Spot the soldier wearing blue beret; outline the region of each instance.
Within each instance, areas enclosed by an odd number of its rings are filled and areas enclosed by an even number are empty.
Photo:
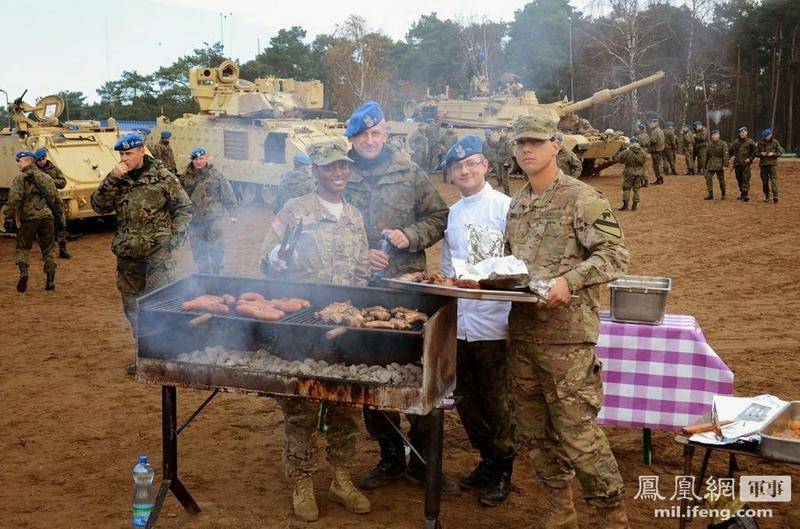
[[[663,153],[663,174],[677,175],[676,166],[676,156],[679,146],[678,138],[675,130],[673,121],[667,120],[663,131],[665,140],[665,147]]]
[[[173,151],[170,145],[171,132],[167,130],[163,130],[160,134],[160,141],[154,145],[151,151],[154,158],[162,161],[168,170],[177,175],[177,167]]]
[[[65,188],[67,184],[67,180],[65,175],[52,161],[48,159],[48,150],[44,147],[40,147],[34,152],[37,167],[52,179],[56,188],[60,190]],[[59,258],[66,259],[70,259],[71,255],[67,249],[67,244],[68,233],[66,227],[66,222],[61,223],[56,223],[56,237],[59,247]],[[68,202],[62,200],[62,208],[65,214],[68,212],[67,208]]]
[[[759,161],[760,174],[762,182],[762,188],[764,195],[764,201],[769,202],[771,192],[773,203],[777,204],[779,199],[778,195],[777,176],[777,171],[778,159],[785,151],[777,139],[773,137],[772,129],[769,128],[762,131],[760,140],[757,145],[757,154]]]

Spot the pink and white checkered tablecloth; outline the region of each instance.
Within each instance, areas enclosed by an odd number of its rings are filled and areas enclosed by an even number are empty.
[[[709,411],[714,395],[732,395],[734,374],[708,344],[694,317],[686,315],[666,315],[662,325],[623,324],[611,321],[609,313],[602,313],[601,326],[596,352],[603,362],[604,402],[598,418],[599,423],[607,425],[672,430],[694,423]]]

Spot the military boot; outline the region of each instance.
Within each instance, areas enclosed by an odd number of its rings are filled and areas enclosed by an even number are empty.
[[[544,524],[544,529],[579,529],[577,518],[577,513],[574,507],[572,489],[570,484],[563,488],[556,488],[548,487],[548,510]]]
[[[622,206],[619,208],[617,209],[620,211],[624,211],[628,209],[628,201],[626,200],[624,200]]]
[[[714,198],[713,193],[709,191],[704,199],[705,200],[713,200]]]
[[[67,250],[66,245],[66,241],[59,241],[59,258],[64,259],[71,259],[71,255]]]
[[[314,493],[314,485],[311,477],[303,477],[296,480],[292,496],[293,510],[295,516],[304,521],[316,521],[319,517],[319,512]]]
[[[654,184],[659,185],[665,184],[664,183],[664,181],[662,177],[658,177],[654,183]]]
[[[493,482],[484,491],[481,495],[479,500],[482,505],[489,507],[497,506],[505,502],[512,488],[512,474],[513,470],[514,456],[496,461],[493,466]]]
[[[638,207],[638,201],[634,201],[632,204],[631,211],[636,211]]]
[[[742,199],[744,202],[748,202],[750,200],[748,194],[743,194]]]
[[[490,484],[494,462],[490,459],[481,459],[480,462],[472,472],[462,478],[459,482],[460,486],[466,489],[483,489]]]
[[[381,458],[377,465],[360,479],[360,484],[363,489],[372,490],[382,487],[400,478],[405,474],[406,466],[404,447],[402,441],[396,442],[390,439],[379,439]]]
[[[600,527],[603,529],[630,529],[628,518],[623,504],[621,503],[616,506],[609,508],[598,508]]]
[[[412,456],[412,461],[409,463],[408,468],[405,474],[408,479],[420,485],[425,485],[426,479],[426,466],[417,458]],[[458,483],[447,475],[446,473],[442,472],[441,479],[441,494],[456,494],[461,491]]]
[[[28,276],[28,265],[21,264],[18,265],[20,274],[16,287],[17,291],[21,293],[25,292],[27,288]]]
[[[370,502],[352,483],[349,471],[343,468],[335,467],[332,481],[329,490],[329,498],[333,501],[342,505],[349,511],[359,514],[365,514],[371,512],[371,506]]]
[[[54,283],[55,272],[50,272],[46,274],[46,279],[45,290],[52,291],[50,290],[55,290],[55,281]]]

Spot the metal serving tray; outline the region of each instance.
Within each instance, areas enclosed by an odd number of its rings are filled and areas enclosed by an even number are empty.
[[[615,321],[625,323],[661,324],[666,312],[667,295],[671,289],[671,278],[660,277],[625,276],[609,283],[611,291],[611,318]]]
[[[434,285],[402,280],[386,278],[382,280],[382,286],[396,289],[443,296],[450,297],[488,301],[497,301],[531,303],[542,303],[541,298],[529,292],[517,291],[474,289]]]
[[[783,409],[764,426],[761,431],[761,435],[760,452],[764,457],[781,461],[796,463],[800,463],[800,439],[793,439],[777,437],[773,434],[789,429],[788,424],[790,420],[800,420],[800,401],[793,401],[786,404]]]

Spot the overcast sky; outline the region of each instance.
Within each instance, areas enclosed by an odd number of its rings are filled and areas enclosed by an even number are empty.
[[[408,28],[420,15],[436,11],[441,18],[511,20],[515,11],[525,4],[525,0],[391,0],[315,0],[135,0],[123,2],[94,0],[41,0],[34,2],[15,0],[0,0],[2,16],[4,68],[0,71],[0,89],[5,90],[11,100],[28,88],[27,101],[63,90],[83,91],[91,102],[98,99],[95,90],[108,80],[117,78],[123,70],[136,70],[146,75],[205,44],[223,40],[227,54],[242,61],[253,58],[260,44],[263,49],[279,29],[297,25],[307,29],[310,39],[317,34],[330,32],[351,13],[363,16],[371,26],[397,39],[403,38]],[[585,4],[585,0],[572,0],[573,5]],[[224,19],[220,15],[220,6],[225,6]]]

